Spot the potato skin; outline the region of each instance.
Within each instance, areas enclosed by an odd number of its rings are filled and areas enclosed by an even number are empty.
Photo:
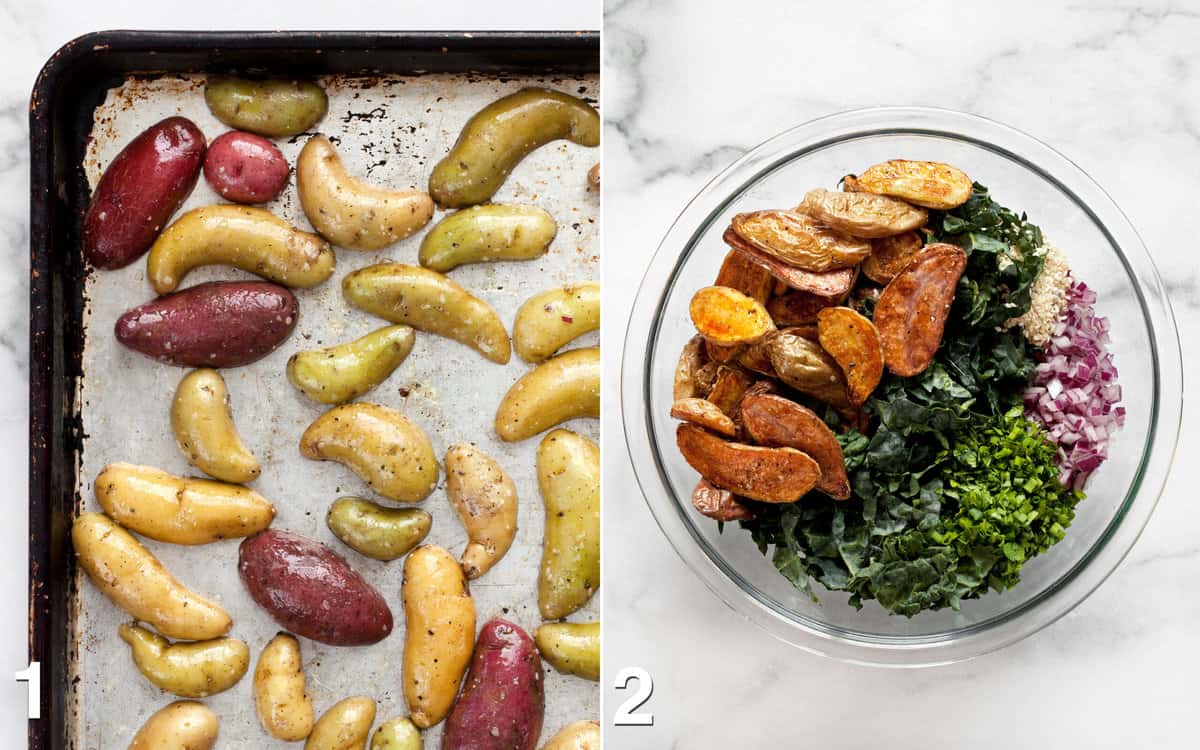
[[[230,131],[219,136],[210,143],[204,162],[204,174],[207,182],[222,198],[236,203],[249,204],[261,204],[275,199],[282,193],[288,182],[290,170],[287,160],[272,142],[256,134],[238,131]]]
[[[488,204],[468,208],[452,213],[437,224],[423,238],[419,253],[419,261],[422,266],[444,273],[461,265],[483,262],[532,260],[545,254],[557,233],[557,224],[548,212],[533,205],[501,204]]]
[[[360,575],[338,554],[323,544],[291,532],[267,530],[243,541],[239,549],[239,573],[251,597],[284,628],[309,639],[335,646],[356,646],[376,643],[390,635],[393,624],[392,614],[381,594]]]
[[[298,352],[289,359],[287,366],[287,377],[294,386],[311,399],[320,403],[335,404],[351,400],[365,394],[384,381],[408,357],[414,342],[413,328],[401,325],[395,325],[381,328],[355,340],[331,347]]]
[[[513,326],[513,345],[518,355],[527,362],[536,363],[543,361],[580,336],[598,329],[600,324],[600,283],[587,282],[549,290],[533,296],[519,307]]]
[[[816,413],[793,401],[774,394],[764,393],[747,395],[741,403],[741,419],[746,431],[755,442],[763,446],[795,448],[811,456],[821,469],[815,488],[835,499],[844,500],[850,498],[851,490],[846,471],[843,452],[834,433]]]
[[[116,605],[134,618],[148,623],[164,636],[185,640],[207,640],[224,636],[232,626],[232,619],[220,606],[190,591],[172,576],[153,555],[130,534],[106,516],[96,513],[83,513],[75,519],[71,532],[72,543],[81,566],[93,583]]]
[[[222,692],[234,686],[247,671],[249,660],[249,648],[245,642],[234,638],[223,638],[200,642],[172,644],[164,638],[135,624],[123,623],[118,630],[119,635],[131,648],[134,661],[142,675],[159,688],[185,698],[202,698]]]
[[[428,512],[413,508],[387,508],[358,497],[345,497],[337,499],[330,507],[326,519],[327,525],[340,540],[361,554],[381,561],[391,561],[403,556],[423,540],[431,528],[432,518]]]
[[[440,546],[424,545],[413,551],[405,560],[402,589],[403,607],[406,617],[405,646],[402,670],[403,690],[413,723],[423,729],[437,724],[449,713],[472,654],[475,630],[476,614],[461,567],[451,554]]]
[[[923,227],[929,218],[925,210],[891,197],[869,193],[839,192],[818,188],[808,192],[797,210],[807,214],[826,226],[854,237],[872,239],[896,235]]]
[[[305,750],[363,750],[376,714],[376,703],[374,699],[363,696],[356,696],[342,700],[330,708],[316,723],[304,746]]]
[[[549,433],[539,445],[536,462],[539,485],[545,508],[545,532],[539,576],[538,594],[539,610],[545,620],[557,619],[568,615],[586,604],[600,584],[600,449],[595,443],[573,432],[558,429]]]
[[[115,334],[120,343],[160,362],[177,366],[225,368],[246,365],[267,355],[291,335],[298,318],[299,310],[296,298],[287,288],[267,282],[208,282],[153,300],[123,313],[115,325]]]
[[[396,717],[380,725],[372,737],[369,750],[423,750],[423,742],[419,731],[408,717]]]
[[[443,750],[536,750],[544,718],[545,698],[541,659],[533,641],[525,631],[511,622],[496,618],[482,625],[465,685],[446,723],[442,746]]]
[[[322,119],[327,111],[328,101],[324,90],[314,82],[290,80],[253,80],[223,76],[213,76],[206,82],[205,100],[213,115],[229,127],[275,138],[292,136],[306,131]]]
[[[171,409],[171,424],[177,444],[189,463],[212,477],[227,482],[242,484],[256,479],[261,474],[261,467],[257,459],[240,438],[233,421],[228,390],[219,371],[202,367],[189,373],[181,381],[176,390]]]
[[[541,750],[601,750],[601,736],[599,722],[586,720],[575,722],[565,727],[556,734]]]
[[[948,164],[927,161],[891,160],[871,166],[860,175],[844,177],[843,185],[846,190],[854,192],[861,191],[894,197],[922,207],[940,210],[948,210],[963,204],[970,198],[973,187],[971,179],[962,171]]]
[[[542,88],[526,88],[504,97],[486,106],[468,121],[451,150],[433,169],[429,182],[429,194],[442,208],[456,208],[482,203],[490,199],[502,185],[513,168],[532,151],[552,141],[564,138],[583,146],[598,147],[600,140],[600,118],[596,110],[580,99],[560,92]]]
[[[737,436],[738,428],[734,421],[715,404],[705,399],[697,398],[688,398],[674,401],[670,413],[673,418],[699,425],[719,434],[729,437]]]
[[[403,503],[416,503],[428,496],[436,486],[440,468],[428,437],[420,427],[399,412],[376,404],[357,402],[335,407],[316,419],[300,437],[300,455],[313,460],[332,460],[343,464],[352,470],[376,492],[393,501]]]
[[[717,486],[747,498],[772,503],[793,503],[813,488],[820,475],[818,464],[809,455],[790,448],[769,448],[729,442],[692,424],[681,424],[677,429],[677,444],[683,457],[701,476]]]
[[[101,177],[91,198],[84,220],[82,243],[84,255],[91,264],[100,269],[116,269],[128,265],[149,249],[158,234],[191,193],[197,181],[206,150],[206,138],[195,124],[183,117],[170,117],[151,126],[134,138],[111,162]]]
[[[731,247],[765,269],[779,282],[790,288],[814,294],[829,299],[841,300],[851,291],[858,271],[853,267],[847,267],[821,272],[810,271],[789,264],[755,246],[738,235],[731,226],[723,235],[723,240]]]
[[[139,730],[127,750],[211,750],[215,745],[219,729],[219,720],[216,714],[203,704],[193,701],[176,701],[152,715]]]
[[[494,459],[469,444],[460,443],[450,446],[445,455],[447,497],[467,531],[469,540],[461,561],[464,573],[469,580],[477,578],[485,573],[503,557],[510,547],[517,531],[518,499],[515,484]]]
[[[600,354],[598,346],[568,351],[544,362],[518,379],[504,396],[498,408],[494,422],[496,432],[506,442],[515,442],[529,438],[568,420],[581,417],[598,417],[600,404]]]
[[[253,692],[257,715],[265,731],[276,739],[293,742],[306,738],[312,731],[314,716],[312,701],[306,690],[306,682],[298,639],[288,633],[279,633],[269,642],[260,655],[253,678]]]
[[[824,309],[818,314],[818,340],[822,347],[835,359],[846,378],[848,399],[853,406],[861,406],[875,389],[883,375],[884,362],[877,330],[871,321],[851,308],[838,306]]]
[[[931,363],[941,342],[946,319],[955,296],[957,284],[967,265],[967,258],[963,249],[951,244],[939,243],[927,246],[882,290],[875,307],[874,324],[877,329],[885,363],[891,372],[902,377],[909,377],[923,372]]]
[[[728,490],[718,487],[702,477],[694,489],[690,500],[695,510],[705,516],[724,523],[729,522],[754,519],[756,515],[753,509],[744,500]]]
[[[600,622],[590,623],[549,623],[541,625],[535,632],[534,638],[542,657],[553,665],[558,671],[571,674],[597,682],[600,677]]]
[[[207,544],[223,539],[249,536],[268,527],[275,517],[275,507],[258,493],[242,486],[204,479],[178,477],[153,467],[116,462],[105,467],[93,482],[96,498],[105,512],[118,523],[149,538],[174,544],[193,545]]]

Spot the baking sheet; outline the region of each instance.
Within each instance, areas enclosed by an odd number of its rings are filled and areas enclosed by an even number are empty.
[[[309,401],[286,381],[285,362],[297,350],[333,345],[365,334],[387,323],[350,307],[341,297],[340,279],[353,270],[386,260],[416,264],[418,246],[426,230],[378,253],[338,249],[334,277],[316,289],[295,291],[302,311],[295,332],[276,352],[246,367],[223,370],[239,432],[264,465],[263,475],[250,486],[276,504],[275,527],[307,535],[335,548],[385,596],[395,615],[396,627],[384,642],[365,648],[338,648],[300,639],[309,689],[318,716],[343,697],[365,694],[378,700],[377,722],[408,713],[399,682],[405,629],[400,594],[403,561],[377,562],[344,547],[324,525],[325,510],[336,497],[355,494],[378,499],[351,471],[335,463],[304,460],[296,449],[301,432],[328,407]],[[529,366],[514,355],[508,366],[495,365],[462,344],[418,331],[413,352],[389,379],[361,399],[398,409],[425,427],[440,458],[451,443],[468,440],[497,459],[515,481],[520,499],[518,534],[506,558],[471,586],[479,625],[497,615],[533,631],[541,622],[535,599],[544,518],[534,468],[538,438],[507,445],[494,436],[491,419],[504,392]],[[529,85],[548,86],[598,102],[598,75],[490,77],[464,74],[322,79],[329,96],[329,113],[316,129],[334,139],[349,171],[372,182],[396,188],[426,187],[429,173],[472,114],[495,99]],[[142,260],[120,271],[93,273],[87,280],[81,405],[84,434],[78,488],[85,510],[98,510],[91,483],[104,465],[118,460],[150,465],[181,475],[196,475],[173,442],[168,410],[177,384],[188,370],[156,363],[119,345],[111,331],[123,311],[153,297]],[[494,306],[510,330],[517,307],[531,295],[554,286],[599,278],[598,194],[586,190],[586,172],[599,158],[599,151],[557,141],[533,153],[516,168],[493,200],[536,203],[556,217],[560,229],[549,253],[536,261],[459,267],[448,275]],[[77,581],[72,633],[73,671],[69,720],[77,748],[123,749],[148,715],[175,699],[141,677],[115,629],[129,618],[86,581]],[[204,105],[202,76],[126,80],[98,109],[84,167],[91,185],[128,139],[163,117],[180,114],[194,120],[210,139],[227,130]],[[252,669],[263,646],[280,628],[246,593],[236,573],[238,539],[194,548],[141,540],[185,584],[221,603],[235,619],[232,634],[251,645]],[[220,748],[283,748],[260,728],[253,710],[250,672],[233,689],[204,701],[221,716]],[[600,716],[597,683],[559,674],[547,665],[545,739],[571,721]],[[442,545],[458,557],[467,538],[444,493],[444,477],[422,507],[435,518],[426,543]],[[298,203],[293,180],[284,194],[267,208],[297,226],[312,230]],[[254,278],[233,268],[203,268],[188,274],[185,287],[210,280]],[[202,178],[182,210],[221,201]],[[307,135],[275,142],[293,165]],[[565,426],[597,441],[597,420],[578,420]],[[570,621],[598,620],[599,594]],[[427,748],[440,746],[441,724],[424,733]],[[596,345],[593,333],[571,346]]]

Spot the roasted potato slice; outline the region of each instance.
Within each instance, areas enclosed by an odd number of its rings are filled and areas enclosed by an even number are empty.
[[[729,250],[719,271],[714,284],[735,289],[764,304],[773,290],[774,279],[766,269],[735,250]]]
[[[824,297],[808,292],[790,289],[782,294],[772,296],[766,304],[768,312],[778,327],[784,327],[815,324],[817,315],[821,310],[836,304],[836,300]]]
[[[880,382],[883,373],[884,363],[878,332],[870,320],[848,307],[832,307],[821,311],[818,317],[818,342],[837,362],[846,378],[847,384],[847,394],[852,405],[859,406],[864,403]]]
[[[742,367],[753,372],[770,377],[777,377],[770,359],[769,350],[770,335],[763,340],[745,348],[737,359],[737,364]]]
[[[924,239],[920,233],[914,231],[872,240],[872,254],[862,264],[862,272],[873,281],[886,285],[899,273],[924,246]]]
[[[704,338],[698,334],[686,343],[681,353],[674,373],[673,397],[676,401],[687,398],[707,396],[707,390],[702,394],[695,374],[707,363],[707,357]]]
[[[779,282],[788,288],[805,291],[831,299],[843,299],[850,291],[856,278],[857,270],[849,267],[825,272],[813,272],[790,265],[755,247],[743,239],[730,227],[723,235],[724,241],[737,251],[764,268]]]
[[[753,247],[787,264],[807,271],[820,273],[856,266],[870,254],[870,243],[824,225],[805,213],[786,210],[763,210],[735,215],[731,225],[735,233]]]
[[[963,171],[950,165],[937,162],[905,160],[891,160],[871,166],[858,176],[849,176],[843,180],[843,185],[847,191],[859,191],[894,197],[922,207],[940,210],[952,209],[966,202],[972,194],[972,181]]]
[[[726,345],[716,344],[710,341],[705,341],[705,350],[710,361],[722,364],[727,364],[736,360],[747,347],[743,344]]]
[[[717,368],[717,375],[706,399],[714,404],[724,413],[732,417],[736,412],[736,408],[746,390],[753,382],[752,378],[747,374],[739,369],[722,365]]]
[[[840,411],[851,409],[845,378],[838,364],[817,342],[790,329],[785,329],[772,336],[769,347],[769,357],[779,379],[787,385],[833,406]]]
[[[806,454],[790,448],[772,448],[748,445],[727,441],[695,425],[682,423],[677,429],[677,445],[685,460],[703,477],[715,485],[747,498],[772,503],[793,503],[813,488],[821,475],[817,462]]]
[[[918,374],[929,366],[940,344],[958,281],[967,266],[967,256],[962,249],[952,244],[939,243],[926,246],[882,292],[875,306],[874,323],[878,331],[885,362],[891,372],[904,378]]]
[[[689,309],[692,321],[701,335],[708,341],[721,345],[751,344],[760,339],[775,327],[762,303],[735,289],[719,286],[710,286],[698,290],[692,298]]]
[[[818,415],[809,409],[789,399],[768,393],[755,393],[745,396],[740,408],[741,421],[747,433],[755,442],[768,447],[788,447],[803,451],[816,461],[820,469],[820,477],[814,488],[835,499],[844,500],[851,496],[842,449],[833,432]]]
[[[808,215],[821,224],[853,237],[869,239],[893,236],[924,226],[928,219],[927,211],[898,199],[872,193],[838,192],[818,188],[808,192],[796,210]]]
[[[675,401],[670,413],[673,418],[699,425],[721,435],[732,437],[737,435],[737,427],[731,418],[716,405],[706,399],[698,398],[686,398]]]
[[[702,478],[694,489],[692,496],[693,507],[700,513],[705,516],[721,522],[728,522],[744,520],[752,520],[755,516],[754,511],[734,494],[728,490],[717,487],[707,480]]]

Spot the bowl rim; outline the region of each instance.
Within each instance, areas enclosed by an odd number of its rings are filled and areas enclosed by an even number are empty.
[[[1057,621],[1085,599],[1108,578],[1132,548],[1152,514],[1164,488],[1176,450],[1182,414],[1182,360],[1177,329],[1166,291],[1148,250],[1128,218],[1099,184],[1067,157],[1025,132],[982,116],[938,107],[888,106],[846,110],[810,120],[769,138],[723,169],[689,201],[661,240],[637,289],[625,335],[621,362],[620,399],[626,447],[639,489],[658,526],[682,560],[723,603],[775,637],[801,649],[853,663],[895,667],[920,667],[962,661],[1010,645]],[[1127,271],[1146,324],[1154,373],[1150,424],[1142,458],[1124,499],[1095,544],[1064,575],[1018,607],[961,629],[916,636],[894,636],[856,633],[793,613],[759,592],[718,555],[697,532],[667,480],[651,422],[649,364],[666,298],[670,297],[679,272],[698,242],[728,205],[769,174],[800,157],[837,143],[886,134],[936,136],[963,142],[1000,154],[1040,176],[1070,198],[1105,236]]]

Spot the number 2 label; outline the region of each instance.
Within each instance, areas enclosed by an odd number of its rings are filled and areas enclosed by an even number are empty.
[[[638,713],[637,710],[649,700],[653,692],[653,679],[648,671],[640,667],[625,667],[618,672],[614,681],[613,688],[617,690],[628,690],[630,681],[636,681],[637,688],[633,694],[617,707],[613,722],[617,726],[653,726],[655,716],[651,713]]]

